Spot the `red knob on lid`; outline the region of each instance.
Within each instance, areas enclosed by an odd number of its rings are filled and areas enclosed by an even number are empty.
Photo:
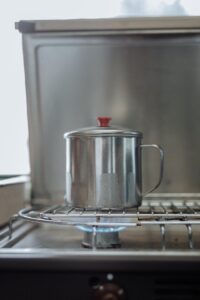
[[[97,119],[99,123],[99,126],[102,127],[109,127],[109,123],[112,118],[110,117],[98,117]]]

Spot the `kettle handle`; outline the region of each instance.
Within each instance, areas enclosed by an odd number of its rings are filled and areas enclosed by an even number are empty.
[[[157,188],[158,188],[161,183],[163,177],[164,161],[164,153],[163,149],[159,146],[155,144],[146,144],[148,145],[143,144],[141,145],[140,146],[140,147],[145,148],[151,148],[149,147],[154,148],[158,150],[160,155],[160,169],[159,180],[155,186],[151,189],[143,194],[142,195],[144,196],[150,193],[156,189]]]

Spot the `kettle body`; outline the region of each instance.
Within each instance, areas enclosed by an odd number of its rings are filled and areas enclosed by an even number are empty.
[[[155,189],[161,182],[163,170],[163,151],[158,145],[142,145],[142,133],[121,128],[108,126],[108,122],[110,118],[100,117],[100,127],[86,128],[71,132],[66,133],[64,136],[66,140],[66,194],[65,201],[68,206],[77,208],[94,209],[122,209],[126,208],[137,207],[141,205],[143,196],[142,187],[142,147],[153,147],[159,150],[161,158],[161,162],[159,182],[151,191]]]

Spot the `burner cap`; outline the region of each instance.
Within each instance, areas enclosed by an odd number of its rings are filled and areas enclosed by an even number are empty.
[[[121,247],[121,243],[119,237],[119,233],[117,232],[96,232],[96,248],[117,248]],[[93,246],[93,233],[91,232],[84,232],[84,238],[82,242],[83,247],[90,248],[94,247]]]

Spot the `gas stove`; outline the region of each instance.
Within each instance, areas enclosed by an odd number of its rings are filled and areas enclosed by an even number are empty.
[[[40,287],[40,295],[37,295],[37,299],[56,299],[55,289],[62,300],[67,296],[59,291],[64,282],[69,299],[80,299],[80,293],[90,299],[105,299],[110,295],[108,299],[130,299],[134,293],[136,299],[180,299],[198,299],[200,293],[198,275],[200,264],[200,194],[164,195],[156,194],[145,200],[140,208],[124,212],[114,211],[78,211],[57,205],[48,208],[39,206],[24,209],[12,218],[10,225],[2,229],[0,235],[0,262],[1,268],[0,277],[3,282],[9,277],[9,282],[15,287],[6,293],[9,295],[19,290],[22,286],[27,297],[28,289],[32,290],[30,299],[34,299],[36,293],[33,286],[37,283]],[[111,243],[117,234],[118,247]],[[115,227],[122,230],[112,232]],[[82,246],[89,242],[89,248]],[[84,228],[88,228],[84,237]],[[3,291],[7,289],[2,285]],[[106,230],[102,232],[104,225]],[[145,282],[146,288],[142,288]]]

